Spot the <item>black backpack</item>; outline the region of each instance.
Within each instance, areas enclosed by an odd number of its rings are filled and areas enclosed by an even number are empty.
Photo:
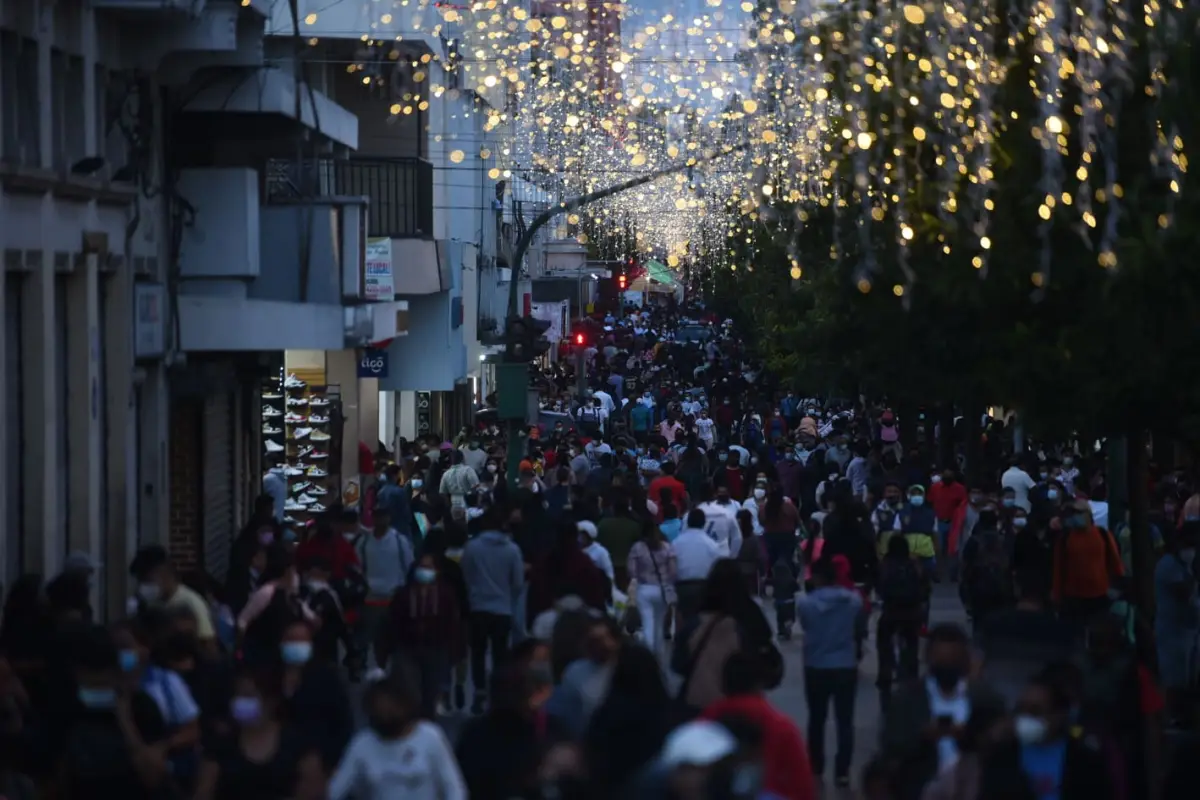
[[[913,559],[906,559],[902,562],[898,562],[893,559],[885,559],[883,574],[879,588],[879,593],[885,609],[900,610],[914,609],[924,602],[925,594],[919,568]]]
[[[973,538],[975,542],[975,551],[969,571],[969,584],[966,588],[973,602],[992,602],[1003,601],[1011,595],[1012,583],[1011,557],[1005,537],[999,531],[989,530],[976,533]]]

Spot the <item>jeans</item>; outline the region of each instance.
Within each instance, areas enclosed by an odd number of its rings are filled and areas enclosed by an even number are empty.
[[[476,698],[485,696],[487,691],[487,656],[490,649],[493,669],[506,660],[509,652],[509,642],[513,627],[512,616],[495,614],[488,612],[472,612],[470,616],[469,633],[471,671]]]
[[[703,592],[706,581],[702,580],[683,580],[676,583],[678,623],[678,629],[683,630],[694,620],[699,616]]]
[[[835,777],[849,776],[854,746],[854,709],[857,685],[857,670],[853,668],[835,669],[805,668],[805,694],[809,715],[807,735],[811,762],[814,775],[823,775],[825,763],[825,728],[830,700],[833,704],[836,728],[837,752],[835,762]]]
[[[450,686],[450,658],[448,652],[438,648],[426,647],[419,647],[405,654],[402,658],[402,668],[406,670],[409,680],[420,689],[420,710],[422,718],[436,720],[437,702],[448,694]]]
[[[528,588],[528,583],[522,584],[522,586],[516,601],[516,605],[512,619],[512,642],[514,646],[518,644],[528,637],[527,614]]]
[[[665,618],[667,610],[667,604],[664,598],[663,588],[656,584],[647,584],[637,586],[636,604],[642,619],[642,628],[646,646],[657,655],[662,650]]]
[[[777,562],[782,560],[795,572],[795,555],[798,543],[798,539],[793,532],[765,532],[763,537],[767,552],[768,570],[773,570]]]
[[[354,630],[355,658],[361,668],[368,668],[370,653],[375,644],[381,625],[386,624],[389,609],[387,605],[375,605],[365,604],[359,610],[359,617]],[[386,668],[387,664],[377,664],[382,668]]]

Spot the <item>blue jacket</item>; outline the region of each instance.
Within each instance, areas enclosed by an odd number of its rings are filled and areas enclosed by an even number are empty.
[[[806,668],[829,669],[850,669],[858,667],[858,642],[865,622],[863,600],[857,591],[837,586],[827,586],[815,590],[798,598],[796,602],[797,613],[804,632],[804,664]]]
[[[468,604],[470,612],[484,612],[511,617],[515,612],[518,597],[524,585],[524,561],[521,551],[509,536],[499,531],[485,531],[466,542],[461,563],[464,578],[468,591]]]
[[[387,483],[378,490],[376,497],[376,504],[384,506],[390,514],[392,526],[399,532],[411,538],[413,531],[413,517],[408,488],[392,483]]]

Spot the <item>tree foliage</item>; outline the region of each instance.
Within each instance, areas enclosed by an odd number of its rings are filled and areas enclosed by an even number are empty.
[[[1075,218],[1056,214],[1049,233],[1050,271],[1040,270],[1043,243],[1036,233],[1043,148],[1034,136],[1035,110],[1013,106],[1016,117],[997,135],[990,257],[985,275],[971,263],[979,241],[967,224],[939,212],[921,177],[928,168],[915,141],[895,140],[912,176],[908,203],[915,235],[904,250],[917,280],[908,284],[890,224],[865,233],[838,222],[835,208],[798,209],[778,207],[758,219],[750,243],[741,237],[730,245],[741,254],[742,267],[713,277],[714,300],[724,312],[739,317],[768,365],[801,391],[886,394],[895,404],[950,403],[977,409],[989,404],[1019,409],[1033,428],[1121,433],[1134,427],[1157,427],[1187,440],[1200,441],[1200,391],[1189,378],[1200,369],[1200,264],[1200,185],[1186,180],[1175,194],[1147,158],[1156,136],[1152,103],[1167,105],[1186,144],[1195,145],[1200,135],[1200,66],[1185,35],[1166,57],[1167,95],[1154,99],[1141,90],[1149,83],[1148,47],[1134,47],[1129,92],[1114,123],[1119,144],[1120,206],[1117,267],[1100,266],[1088,233]],[[1028,81],[1031,53],[1016,52],[1009,81]],[[1096,201],[1097,224],[1103,227],[1116,204]],[[1200,12],[1190,3],[1182,28],[1196,32]],[[788,274],[796,262],[803,268],[799,281]],[[860,267],[869,257],[874,267],[869,273]],[[1014,87],[1008,97],[1026,97]],[[895,136],[891,128],[876,135]]]

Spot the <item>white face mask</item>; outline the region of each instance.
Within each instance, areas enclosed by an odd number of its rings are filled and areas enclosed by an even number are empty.
[[[423,484],[423,479],[414,479],[410,480],[410,484],[413,489],[418,489],[422,488]]]
[[[755,499],[762,500],[766,495],[766,490],[761,488],[756,488],[753,492]]]
[[[494,464],[486,464],[486,468],[489,473],[496,473],[498,469],[498,465]]]
[[[158,584],[154,583],[143,583],[138,586],[138,594],[145,603],[153,603],[158,601],[161,595],[161,590]]]
[[[1028,745],[1044,742],[1048,732],[1048,724],[1040,718],[1022,714],[1017,716],[1014,723],[1014,731],[1020,743]]]

